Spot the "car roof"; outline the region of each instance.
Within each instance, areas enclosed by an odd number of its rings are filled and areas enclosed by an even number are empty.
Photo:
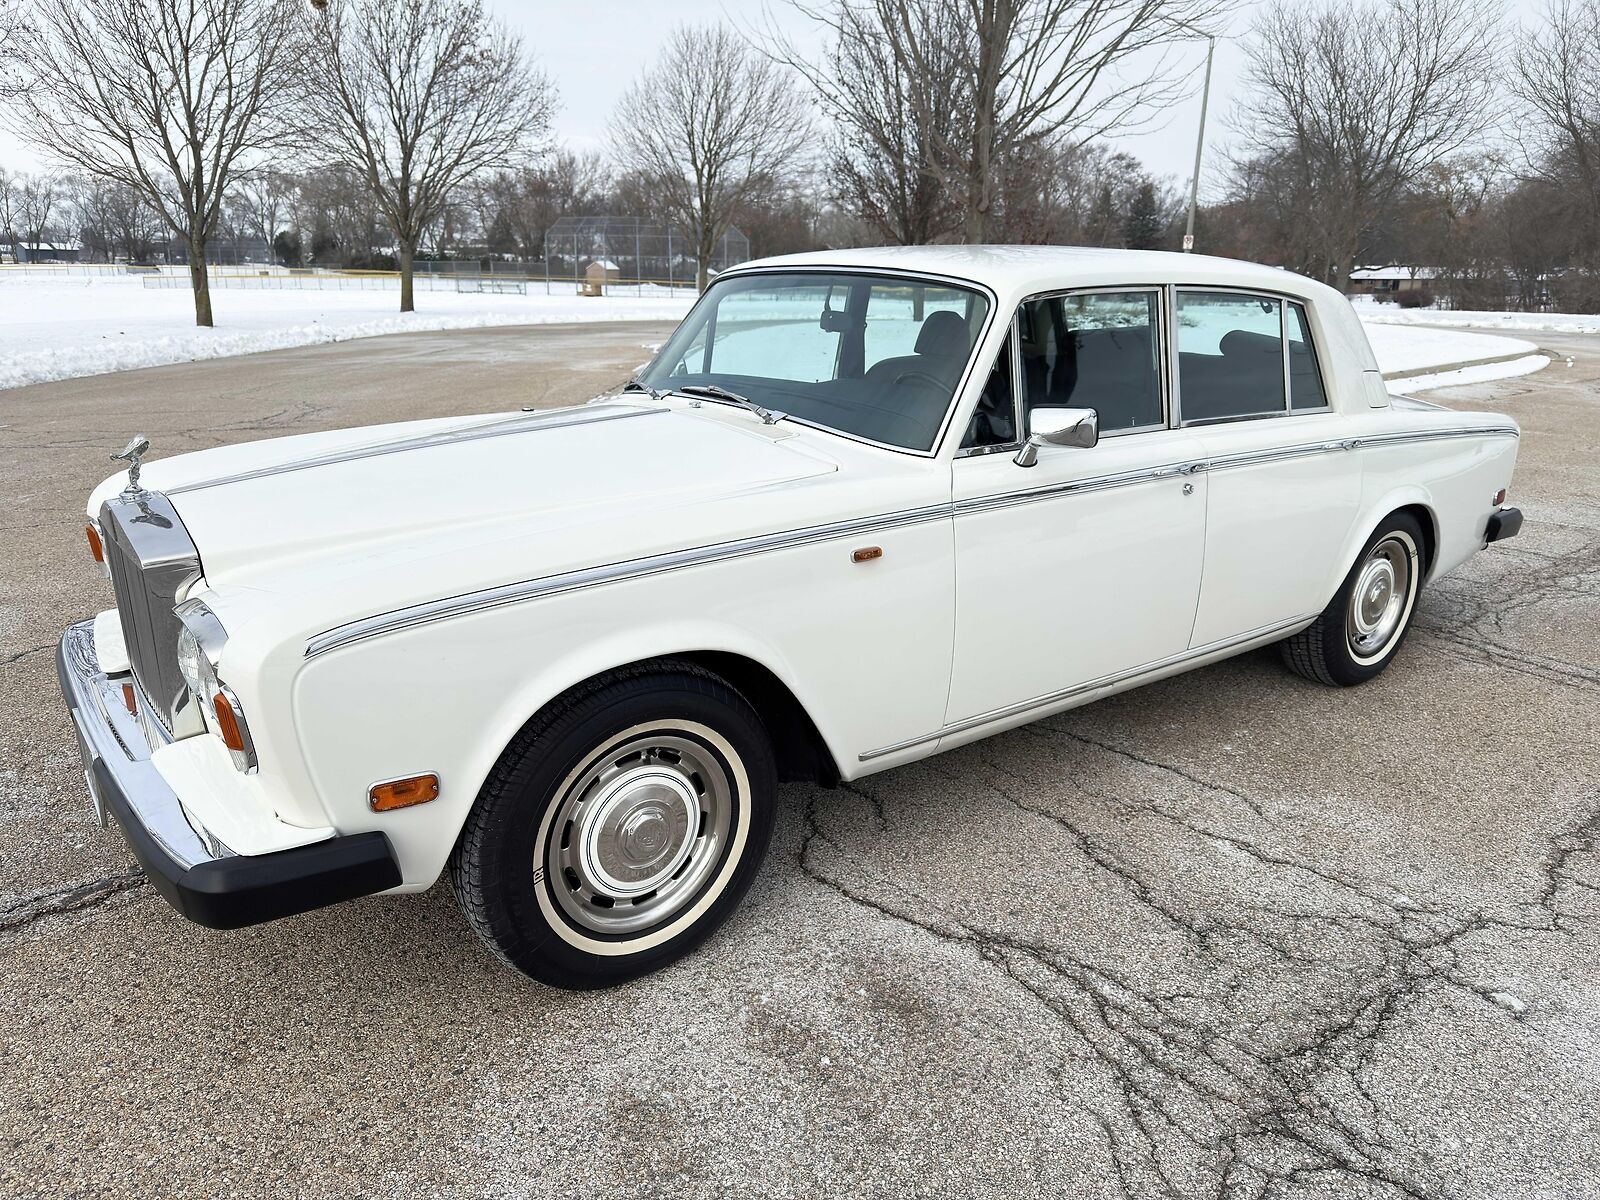
[[[1042,245],[924,245],[855,248],[778,256],[741,264],[727,273],[786,267],[824,267],[875,268],[942,275],[987,285],[1004,299],[1063,288],[1175,283],[1263,289],[1315,299],[1326,290],[1322,284],[1283,269],[1245,261],[1193,254],[1089,247]]]

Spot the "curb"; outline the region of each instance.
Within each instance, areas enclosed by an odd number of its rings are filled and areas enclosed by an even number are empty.
[[[1386,373],[1381,376],[1387,382],[1402,381],[1406,379],[1445,373],[1470,367],[1496,364],[1517,361],[1535,355],[1543,355],[1550,356],[1551,353],[1536,345],[1534,349],[1499,355]]]

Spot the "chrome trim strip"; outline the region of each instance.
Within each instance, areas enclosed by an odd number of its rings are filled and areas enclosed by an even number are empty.
[[[1278,634],[1304,625],[1315,619],[1316,613],[1304,615],[1182,652],[1133,669],[1103,676],[1025,701],[995,709],[945,725],[939,731],[859,754],[858,760],[865,762],[987,725],[1139,678],[1183,663]]]
[[[1156,479],[1195,473],[1206,468],[1204,460],[1188,460],[1177,463],[1067,481],[1034,489],[964,499],[955,504],[957,515],[988,511],[1057,498],[1063,496],[1128,486]]]
[[[635,417],[669,413],[671,408],[613,404],[517,414],[462,428],[402,438],[394,441],[330,452],[295,461],[172,486],[162,490],[167,496],[275,476],[307,469],[415,450],[528,432]]]
[[[544,597],[753,555],[886,529],[898,528],[951,518],[953,508],[948,502],[900,512],[859,518],[785,532],[757,536],[540,577],[420,604],[347,623],[311,638],[304,653],[307,659],[361,640],[439,620],[479,612]]]
[[[1044,487],[968,499],[706,545],[510,583],[374,615],[334,627],[309,639],[304,654],[306,659],[387,633],[566,592],[875,531],[902,527],[1072,495],[1129,486],[1148,481],[1275,460],[1393,442],[1474,436],[1517,435],[1510,427],[1422,431],[1313,443],[1223,456],[1213,460],[1184,460],[1159,466],[1083,478]]]
[[[1520,432],[1516,427],[1503,426],[1501,427],[1461,428],[1446,430],[1417,430],[1365,436],[1354,440],[1359,447],[1377,446],[1429,440],[1443,440],[1467,437],[1508,436],[1520,439]]]

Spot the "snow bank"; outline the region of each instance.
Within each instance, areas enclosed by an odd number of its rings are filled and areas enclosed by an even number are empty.
[[[1360,317],[1369,327],[1378,325],[1445,328],[1471,327],[1519,332],[1600,333],[1600,314],[1572,314],[1437,310],[1425,309],[1402,310],[1392,305],[1380,305],[1368,302],[1355,305]]]
[[[1509,361],[1469,366],[1449,371],[1412,376],[1390,381],[1389,388],[1390,392],[1407,393],[1460,385],[1482,383],[1528,375],[1543,369],[1550,364],[1551,358],[1542,354],[1534,354]]]
[[[572,295],[490,295],[431,291],[417,294],[418,313],[398,314],[398,291],[252,291],[217,289],[212,292],[216,328],[194,327],[192,294],[186,289],[145,289],[139,277],[17,277],[0,271],[0,388],[138,368],[403,332],[568,322],[680,320],[692,302],[692,296],[582,298]]]

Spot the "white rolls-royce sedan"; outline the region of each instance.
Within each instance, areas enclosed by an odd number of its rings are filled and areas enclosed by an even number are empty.
[[[1053,248],[927,247],[813,254],[752,263],[720,275],[654,359],[619,393],[566,409],[437,420],[280,438],[140,463],[150,446],[137,437],[89,504],[89,543],[110,574],[117,606],[66,631],[58,663],[96,809],[114,818],[155,885],[189,918],[219,928],[270,920],[370,893],[422,891],[447,872],[469,923],[508,964],[548,983],[589,988],[636,976],[683,955],[714,931],[750,884],[767,846],[779,780],[851,781],[1229,655],[1277,642],[1289,669],[1325,685],[1355,685],[1375,678],[1401,649],[1421,587],[1522,524],[1505,502],[1520,434],[1512,420],[1390,396],[1352,307],[1331,289],[1281,270],[1205,257]],[[1021,645],[1015,630],[1072,629]]]

